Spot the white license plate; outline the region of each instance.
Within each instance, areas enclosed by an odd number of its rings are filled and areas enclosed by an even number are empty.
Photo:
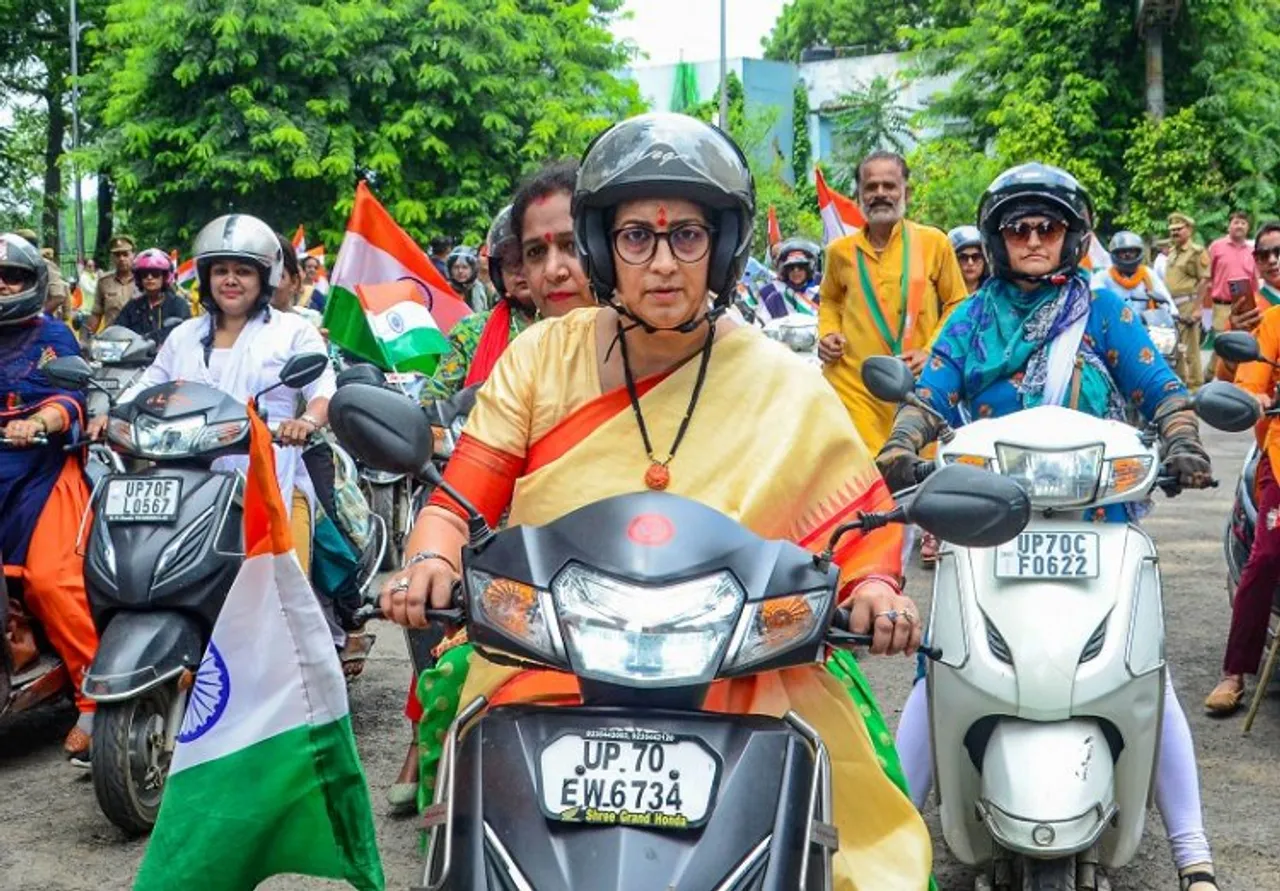
[[[121,386],[121,382],[114,377],[108,376],[94,378],[95,383],[104,390],[112,392],[119,390]]]
[[[717,756],[696,738],[655,731],[610,728],[566,734],[546,745],[540,753],[538,782],[543,810],[546,816],[559,821],[616,826],[628,825],[659,829],[682,829],[700,826],[709,815],[721,765]]]
[[[181,480],[176,478],[122,478],[110,480],[108,484],[103,515],[108,522],[171,522],[177,518],[181,489]]]
[[[1021,532],[1016,539],[996,547],[996,572],[998,578],[1028,578],[1051,579],[1094,578],[1099,575],[1099,536],[1093,532],[1040,532]]]

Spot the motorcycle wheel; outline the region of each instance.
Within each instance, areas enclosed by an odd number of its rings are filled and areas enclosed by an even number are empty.
[[[154,826],[160,804],[171,755],[165,751],[166,726],[177,691],[174,683],[154,688],[136,698],[120,702],[99,704],[95,715],[92,739],[92,776],[96,797],[105,816],[129,836],[148,834]]]
[[[1039,860],[1027,858],[1022,858],[1022,891],[1077,891],[1076,876],[1076,858],[1073,856],[1051,860]]]
[[[365,485],[370,511],[383,519],[387,533],[387,544],[380,567],[381,571],[391,571],[401,566],[403,540],[396,532],[395,503],[395,487],[383,485]]]

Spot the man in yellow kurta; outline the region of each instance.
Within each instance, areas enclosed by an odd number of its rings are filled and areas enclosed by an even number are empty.
[[[951,310],[968,296],[964,280],[946,235],[940,230],[905,220],[908,168],[900,155],[876,151],[863,160],[858,170],[858,200],[867,225],[853,234],[836,239],[828,245],[819,305],[819,354],[824,364],[824,374],[837,392],[870,452],[877,453],[888,437],[896,407],[876,400],[866,389],[861,378],[862,362],[871,355],[899,355],[918,373],[927,357],[930,343]]]

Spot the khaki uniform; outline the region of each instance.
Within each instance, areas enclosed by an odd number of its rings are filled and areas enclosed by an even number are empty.
[[[1198,387],[1205,381],[1200,355],[1202,302],[1199,295],[1202,286],[1210,278],[1210,263],[1207,249],[1199,243],[1189,242],[1183,249],[1174,244],[1168,251],[1165,280],[1184,324],[1180,326],[1180,338],[1183,348],[1179,352],[1176,373],[1190,389]]]
[[[70,289],[67,283],[63,278],[59,267],[53,260],[45,258],[49,277],[46,304],[46,309],[52,315],[65,322],[69,319],[70,313],[69,299],[70,295]]]
[[[113,271],[98,277],[94,309],[86,321],[84,333],[87,338],[112,325],[121,311],[138,293],[132,275],[122,282]]]

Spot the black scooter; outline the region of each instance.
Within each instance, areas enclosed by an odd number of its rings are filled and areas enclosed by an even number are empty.
[[[188,381],[174,381],[143,390],[132,402],[111,409],[106,438],[115,450],[151,464],[138,472],[111,474],[93,490],[93,519],[83,540],[88,598],[100,641],[97,654],[83,681],[83,693],[97,703],[93,735],[92,774],[96,795],[106,817],[129,834],[142,834],[153,828],[175,743],[199,728],[201,692],[191,687],[214,624],[243,560],[243,475],[211,469],[218,457],[248,453],[249,425],[245,404],[214,388]],[[320,377],[329,362],[327,356],[303,354],[286,361],[278,385],[302,388]],[[88,387],[93,369],[79,357],[64,357],[46,365],[46,374],[68,388]]]
[[[836,541],[851,530],[913,521],[952,541],[987,547],[1014,537],[1029,518],[1029,501],[1017,483],[971,467],[957,466],[941,470],[922,485],[911,507],[862,517],[837,529],[825,554],[816,556],[789,542],[766,541],[710,507],[667,493],[645,492],[602,499],[541,527],[516,526],[496,533],[471,509],[471,541],[463,555],[463,579],[454,609],[428,611],[430,620],[467,623],[471,640],[487,657],[504,663],[571,671],[580,681],[583,705],[567,709],[520,705],[489,708],[483,696],[465,705],[447,734],[429,823],[433,825],[423,884],[432,889],[656,889],[830,889],[837,834],[832,819],[831,763],[822,738],[798,716],[715,715],[700,710],[713,680],[820,661],[827,647],[867,643],[867,637],[832,628],[838,572],[830,557]],[[431,432],[422,412],[380,389],[353,384],[331,401],[330,420],[340,441],[360,457],[398,471],[433,477]]]

